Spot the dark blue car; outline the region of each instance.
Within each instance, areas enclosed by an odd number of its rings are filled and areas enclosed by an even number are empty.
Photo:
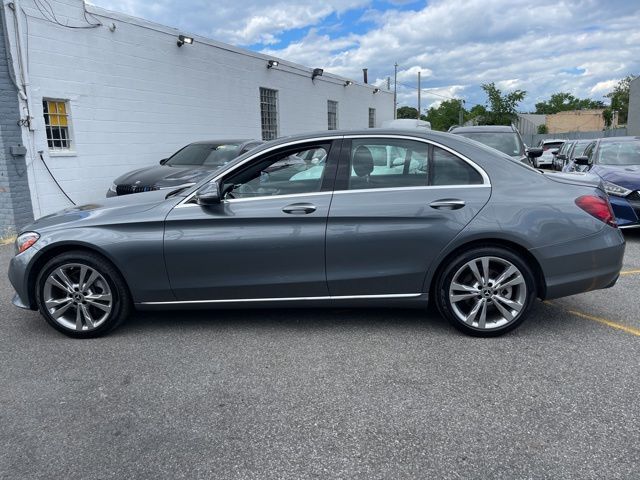
[[[597,175],[602,178],[606,192],[609,194],[611,204],[620,228],[640,227],[640,137],[610,137],[595,140],[586,147],[583,155],[575,158],[569,163],[567,170],[575,172],[584,171]]]

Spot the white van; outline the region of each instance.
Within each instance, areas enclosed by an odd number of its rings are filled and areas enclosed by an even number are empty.
[[[430,122],[422,120],[414,119],[396,119],[394,120],[388,120],[383,122],[382,128],[399,129],[410,129],[431,130],[431,126]]]

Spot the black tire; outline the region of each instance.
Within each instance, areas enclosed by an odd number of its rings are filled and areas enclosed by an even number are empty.
[[[436,304],[439,311],[453,326],[468,335],[480,337],[493,337],[502,335],[518,327],[526,319],[537,296],[536,285],[533,272],[525,260],[517,252],[501,247],[485,246],[487,247],[476,247],[463,252],[448,260],[444,269],[440,272],[436,281],[435,295]],[[523,277],[526,288],[523,294],[522,308],[516,316],[505,325],[489,329],[482,329],[469,325],[457,316],[452,305],[449,293],[454,276],[465,264],[481,257],[494,257],[510,263],[517,268]]]
[[[37,307],[41,314],[52,327],[70,337],[75,338],[91,338],[103,335],[120,325],[130,314],[132,305],[131,297],[126,284],[119,271],[107,260],[100,255],[84,251],[70,251],[56,256],[47,262],[38,274],[35,286],[35,295]],[[60,267],[69,264],[75,264],[84,265],[99,273],[109,286],[111,297],[111,309],[106,317],[99,325],[92,329],[80,331],[65,327],[54,318],[45,305],[44,294],[46,281],[53,272]]]

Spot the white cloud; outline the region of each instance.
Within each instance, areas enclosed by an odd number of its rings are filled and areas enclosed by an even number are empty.
[[[415,87],[418,69],[422,72],[423,85],[444,96],[464,96],[468,106],[486,101],[479,84],[490,82],[505,90],[520,89],[529,92],[521,108],[528,109],[554,92],[567,91],[578,96],[600,99],[620,77],[640,72],[640,2],[624,0],[539,0],[533,4],[528,0],[434,0],[414,9],[403,0],[390,0],[385,4],[367,0],[331,0],[319,3],[311,0],[284,0],[268,3],[246,0],[212,3],[206,0],[157,0],[153,2],[141,0],[94,0],[98,4],[240,45],[262,43],[261,49],[269,54],[359,80],[362,76],[362,68],[369,68],[369,77],[384,83],[388,75],[393,79],[394,62],[399,63],[398,82]],[[342,24],[338,29],[334,19],[349,11],[359,12],[360,20],[355,22],[350,15],[351,31]],[[416,104],[415,90],[399,85],[399,103]],[[425,92],[423,104],[428,105],[443,99]],[[282,43],[291,31],[296,39]]]

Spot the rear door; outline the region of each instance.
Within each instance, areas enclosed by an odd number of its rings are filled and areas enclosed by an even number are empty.
[[[343,143],[336,187],[330,209],[327,227],[326,247],[327,277],[330,294],[334,296],[412,294],[421,293],[426,272],[436,256],[469,222],[489,200],[491,189],[488,178],[483,171],[444,146],[432,144],[411,137],[391,136],[348,137]]]

